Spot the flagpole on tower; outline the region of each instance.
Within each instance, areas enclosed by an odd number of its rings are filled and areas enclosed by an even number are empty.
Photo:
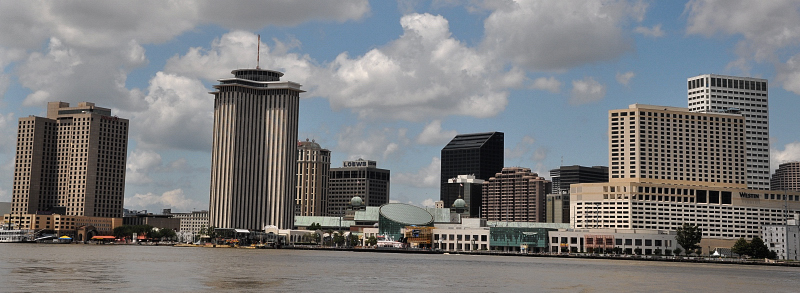
[[[260,33],[258,36],[257,53],[257,64],[256,69],[260,69]]]

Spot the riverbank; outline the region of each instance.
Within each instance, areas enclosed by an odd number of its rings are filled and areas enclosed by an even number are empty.
[[[780,261],[765,261],[749,259],[727,258],[694,256],[666,256],[644,255],[613,255],[583,254],[578,253],[566,254],[534,253],[498,252],[488,251],[460,251],[456,252],[450,251],[433,250],[411,249],[385,249],[363,248],[339,248],[307,246],[298,246],[296,247],[284,247],[281,249],[304,250],[317,250],[338,251],[386,253],[417,254],[471,255],[490,256],[525,257],[555,258],[576,259],[593,259],[616,260],[651,261],[661,262],[723,264],[750,265],[792,267],[800,267],[800,262]]]

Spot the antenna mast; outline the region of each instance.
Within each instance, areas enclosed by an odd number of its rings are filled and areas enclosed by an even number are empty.
[[[256,69],[260,69],[260,33],[258,36],[257,53],[257,64]]]

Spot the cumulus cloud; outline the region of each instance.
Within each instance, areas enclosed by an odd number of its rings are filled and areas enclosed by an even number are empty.
[[[756,5],[749,1],[742,0],[726,1],[696,0],[686,4],[686,11],[688,15],[687,34],[696,34],[710,37],[721,34],[742,36],[735,49],[738,59],[729,63],[728,67],[737,67],[744,71],[749,70],[751,61],[760,62],[780,63],[777,52],[788,47],[796,47],[800,41],[800,1],[782,0],[760,2]],[[791,78],[797,74],[796,70],[783,70],[778,72],[777,80],[784,83],[784,87],[795,88],[795,81]],[[792,68],[792,63],[786,65]]]
[[[777,81],[782,83],[785,90],[793,92],[796,94],[800,95],[800,53],[792,57],[784,64],[779,65],[777,75]]]
[[[199,80],[173,74],[158,72],[150,81],[148,93],[143,99],[146,105],[143,110],[132,113],[121,112],[131,116],[131,129],[137,129],[132,135],[142,148],[155,149],[176,149],[206,151],[211,150],[211,139],[213,124],[213,97]]]
[[[500,56],[504,56],[514,63],[532,70],[562,70],[590,63],[615,59],[633,48],[632,40],[624,33],[623,28],[628,21],[642,21],[647,6],[641,2],[615,1],[551,1],[517,0],[516,1],[496,2],[485,7],[493,11],[484,23],[486,34],[484,41],[485,46]]]
[[[199,78],[208,81],[214,81],[220,78],[231,77],[231,70],[238,68],[252,68],[256,66],[256,52],[258,52],[258,39],[256,35],[250,32],[240,31],[232,31],[213,41],[208,49],[201,47],[190,48],[188,52],[182,56],[174,56],[167,61],[163,71],[193,78]],[[263,41],[260,45],[260,52],[261,68],[276,70],[284,72],[284,80],[288,80],[305,85],[315,68],[309,56],[290,52],[291,50],[300,46],[300,41],[293,39],[283,42],[274,38],[272,47]]]
[[[664,33],[661,28],[662,24],[657,24],[651,28],[640,26],[635,28],[634,32],[650,37],[661,37],[665,34]]]
[[[346,52],[339,55],[309,82],[311,96],[327,97],[333,109],[350,109],[362,118],[379,119],[397,119],[415,121],[452,115],[461,115],[481,118],[494,116],[504,109],[508,102],[507,86],[520,86],[525,78],[521,70],[513,68],[506,71],[491,57],[465,45],[451,36],[448,22],[444,17],[427,14],[410,14],[402,17],[400,22],[404,32],[399,38],[380,48],[373,49],[361,56],[351,57]]]
[[[137,42],[128,42],[123,45],[112,50],[90,50],[71,46],[56,37],[49,39],[46,53],[33,52],[18,65],[18,81],[24,87],[30,89],[33,93],[27,96],[23,102],[23,106],[34,106],[41,107],[53,99],[74,103],[86,101],[89,96],[102,107],[137,109],[141,107],[141,95],[138,90],[128,90],[125,85],[127,74],[130,70],[145,64],[144,50]]]
[[[541,77],[534,80],[530,87],[532,89],[545,90],[549,91],[553,93],[560,93],[561,82],[554,77],[544,78],[546,77]]]
[[[416,187],[438,187],[440,183],[441,169],[441,165],[440,158],[436,157],[433,157],[429,165],[423,167],[414,173],[401,173],[392,176],[392,181],[397,183],[404,184]]]
[[[127,160],[126,173],[126,183],[135,184],[144,184],[153,182],[153,179],[149,175],[155,168],[161,166],[162,160],[160,154],[152,151],[148,151],[136,150],[131,153]]]
[[[207,0],[195,1],[171,1],[144,0],[138,1],[66,2],[58,1],[13,1],[0,3],[0,18],[9,24],[0,33],[0,43],[12,47],[34,48],[51,36],[65,40],[68,44],[89,48],[112,48],[136,39],[139,43],[158,43],[167,41],[199,25],[208,24],[217,24],[230,29],[240,29],[257,30],[270,25],[290,26],[313,20],[332,21],[344,21],[360,19],[370,11],[369,3],[365,0],[351,0],[331,2],[314,2],[296,3],[292,1],[238,1],[234,3]]]
[[[373,160],[384,159],[392,155],[397,156],[401,156],[403,151],[401,146],[407,146],[409,142],[406,129],[402,129],[382,128],[378,129],[369,128],[363,123],[359,123],[351,126],[346,126],[337,134],[337,145],[332,149],[335,151],[345,153],[350,160],[362,158],[368,160]]]
[[[18,120],[14,113],[10,113],[6,114],[0,114],[0,153],[9,153],[13,154],[16,147],[16,137],[18,125],[17,126]]]
[[[418,144],[433,145],[444,145],[459,133],[455,130],[443,131],[441,125],[441,120],[434,120],[429,123],[418,136],[416,140]]]
[[[421,202],[421,206],[424,207],[434,207],[435,205],[435,200],[431,198],[427,198],[429,199],[426,199]]]
[[[158,210],[166,208],[170,208],[176,211],[190,211],[194,209],[205,209],[207,205],[188,198],[182,189],[175,189],[159,194],[148,193],[144,194],[135,194],[134,196],[125,198],[125,208],[132,209],[137,209]]]
[[[571,96],[568,102],[572,105],[581,105],[596,102],[602,100],[606,92],[606,86],[596,81],[595,81],[593,77],[587,77],[582,80],[573,80],[572,85]]]
[[[794,142],[785,145],[783,150],[776,149],[772,149],[770,154],[771,166],[771,170],[777,169],[780,164],[790,162],[800,161],[800,142]]]
[[[633,72],[629,71],[630,72],[622,73],[617,73],[616,76],[616,80],[621,84],[626,86],[628,85],[630,81],[635,75]]]
[[[532,146],[535,142],[534,138],[526,135],[516,144],[515,144],[513,148],[504,150],[504,155],[505,159],[510,160],[520,158],[524,156],[530,152]]]

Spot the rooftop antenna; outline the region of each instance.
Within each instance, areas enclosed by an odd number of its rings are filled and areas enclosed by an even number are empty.
[[[260,69],[260,34],[258,34],[257,54],[257,64],[256,69]]]

